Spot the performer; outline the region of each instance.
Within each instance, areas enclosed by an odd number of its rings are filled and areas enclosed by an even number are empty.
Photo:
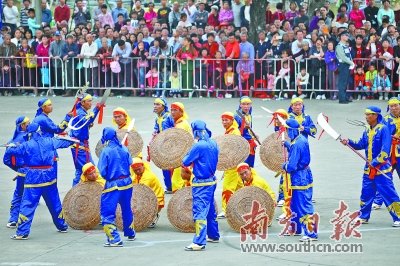
[[[222,212],[216,217],[219,219],[225,219],[226,207],[229,200],[233,193],[243,187],[243,183],[238,175],[235,167],[225,171],[223,175],[223,180],[222,203]],[[241,134],[238,128],[238,124],[234,118],[234,114],[230,112],[226,112],[221,115],[222,124],[225,129],[225,134],[229,134],[241,136]]]
[[[153,138],[154,140],[155,136],[164,130],[174,127],[174,121],[169,112],[167,103],[165,99],[163,98],[155,98],[154,103],[153,112],[157,114],[157,118],[155,120],[155,124],[153,134]],[[162,170],[163,174],[165,187],[166,187],[165,194],[172,194],[172,183],[171,181],[172,171],[168,169],[164,170]],[[148,161],[150,161],[150,156],[148,153]]]
[[[15,240],[24,240],[28,239],[29,234],[35,211],[41,196],[42,196],[52,216],[54,222],[59,232],[66,233],[68,227],[62,215],[62,209],[57,186],[57,179],[54,173],[53,167],[54,161],[55,151],[60,148],[68,148],[73,142],[66,140],[59,140],[52,138],[41,138],[39,125],[35,123],[31,123],[27,128],[27,141],[17,146],[8,148],[6,152],[9,152],[18,156],[22,156],[25,164],[26,172],[23,195],[18,220],[18,224],[16,234],[10,237]]]
[[[252,136],[248,128],[252,128],[252,100],[247,96],[242,96],[240,99],[239,112],[241,112],[245,118],[246,121],[242,121],[242,119],[239,115],[235,114],[235,119],[238,124],[241,135],[249,142],[250,146],[250,154],[246,160],[245,162],[249,164],[252,167],[254,167],[255,155],[255,150],[257,146],[256,142],[254,140],[256,136]]]
[[[59,134],[63,133],[66,129],[70,120],[73,116],[72,112],[67,114],[64,119],[60,124],[56,125],[49,116],[49,115],[53,110],[51,99],[45,98],[38,101],[38,108],[35,117],[32,122],[39,124],[41,132],[42,137],[50,137],[50,138],[54,137],[54,134]],[[55,172],[55,176],[58,177],[58,164],[59,156],[56,150],[54,161],[53,168]]]
[[[381,109],[375,106],[369,106],[365,111],[366,121],[369,126],[364,132],[361,138],[357,141],[346,139],[342,139],[342,143],[350,146],[357,150],[365,149],[366,156],[369,162],[365,164],[360,201],[360,214],[358,222],[365,224],[369,222],[372,204],[378,190],[393,219],[392,227],[400,227],[400,200],[393,183],[392,176],[392,168],[390,163],[391,135],[389,129],[384,123],[381,113]]]
[[[389,113],[384,118],[384,122],[389,129],[390,134],[391,132],[392,138],[390,156],[390,160],[392,167],[392,178],[393,174],[394,168],[400,178],[400,166],[399,162],[400,158],[400,99],[396,97],[392,97],[388,102],[388,109]],[[374,210],[380,209],[383,203],[383,199],[378,191],[377,193],[372,206]]]
[[[96,182],[102,186],[103,188],[105,184],[105,180],[101,177],[98,169],[94,164],[89,162],[90,163],[86,163],[82,168],[82,174],[80,179],[80,183],[89,182]]]
[[[155,194],[157,198],[158,204],[158,211],[157,215],[155,219],[148,227],[150,228],[154,228],[159,218],[159,213],[164,206],[164,191],[160,182],[156,175],[152,172],[149,164],[144,162],[139,158],[134,158],[131,167],[131,175],[133,184],[142,184],[147,186],[152,189]]]
[[[300,131],[303,136],[307,138],[310,136],[314,137],[317,133],[317,129],[312,120],[310,116],[304,112],[304,104],[302,99],[297,97],[291,100],[291,104],[288,110],[289,116],[297,121],[300,125]]]
[[[215,173],[218,161],[219,149],[215,141],[211,139],[211,132],[207,128],[205,122],[196,119],[191,126],[193,131],[194,137],[197,141],[188,153],[183,159],[182,163],[182,167],[187,170],[189,166],[193,164],[193,169],[194,177],[192,182],[193,210],[193,218],[195,222],[196,233],[193,239],[193,243],[185,247],[185,250],[190,251],[195,251],[204,250],[206,245],[206,241],[217,243],[220,237],[218,227],[218,223],[216,220],[216,212],[214,204],[214,194],[216,187],[216,180]],[[206,235],[208,236],[206,240]]]
[[[171,115],[174,121],[174,127],[183,129],[188,132],[192,135],[192,130],[190,125],[187,121],[188,117],[185,111],[184,106],[181,102],[175,102],[171,104]],[[178,190],[184,187],[185,185],[185,180],[182,179],[181,174],[182,172],[180,167],[177,168],[173,170],[172,181],[172,191],[173,193]]]
[[[13,179],[16,181],[16,185],[11,203],[9,220],[6,226],[13,229],[17,227],[17,224],[20,207],[24,189],[24,184],[26,169],[22,166],[24,166],[24,162],[22,156],[17,156],[10,152],[5,154],[3,158],[3,163],[10,168],[16,172],[16,177]],[[20,116],[15,120],[16,127],[12,139],[8,142],[11,143],[22,144],[25,140],[27,126],[28,126],[30,121],[28,117],[24,116]]]
[[[307,138],[301,133],[301,126],[296,119],[291,118],[286,120],[287,132],[291,142],[285,141],[285,146],[288,151],[288,161],[282,165],[282,169],[291,175],[291,181],[292,197],[290,202],[291,220],[296,225],[293,231],[295,235],[304,234],[300,241],[305,242],[314,241],[318,240],[317,230],[318,224],[315,224],[314,217],[314,209],[312,201],[313,180],[312,173],[309,167],[310,161],[310,152]]]
[[[124,232],[124,236],[126,236],[128,241],[132,241],[135,240],[135,234],[133,218],[133,214],[131,206],[132,190],[132,182],[130,175],[129,168],[132,162],[132,159],[126,147],[121,144],[117,137],[116,130],[109,127],[104,128],[101,141],[106,145],[100,156],[98,166],[100,174],[106,181],[101,198],[101,206],[100,208],[102,224],[107,237],[107,242],[103,245],[106,247],[122,247],[123,243],[118,232],[115,222],[117,204],[119,203],[121,207]]]
[[[274,203],[276,199],[275,194],[269,185],[266,180],[259,176],[255,169],[250,167],[247,163],[242,163],[237,166],[236,170],[242,181],[245,187],[246,186],[254,186],[262,189],[268,193],[274,201]],[[270,220],[273,217],[269,217]]]
[[[73,158],[76,171],[75,172],[75,177],[73,181],[73,186],[80,182],[79,181],[82,174],[82,169],[83,165],[89,162],[93,163],[89,147],[89,130],[93,125],[93,123],[96,118],[98,114],[102,112],[104,105],[100,103],[97,104],[95,108],[91,112],[90,110],[92,106],[92,96],[86,93],[78,97],[76,104],[74,108],[78,116],[74,118],[74,122],[72,126],[77,127],[78,129],[70,131],[70,136],[74,138],[79,139],[80,143],[75,143],[71,149]],[[99,118],[99,124],[101,121],[101,113]]]

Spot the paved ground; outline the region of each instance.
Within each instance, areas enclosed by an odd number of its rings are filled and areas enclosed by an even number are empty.
[[[385,209],[374,211],[370,223],[361,228],[362,240],[347,240],[363,244],[364,251],[362,255],[356,254],[242,254],[239,248],[239,236],[230,229],[226,221],[219,221],[223,241],[218,244],[209,244],[203,253],[184,252],[183,247],[191,242],[192,234],[179,233],[171,226],[166,216],[166,210],[161,211],[161,217],[156,229],[138,233],[136,242],[126,242],[124,248],[116,249],[109,249],[101,247],[106,237],[100,229],[86,232],[71,230],[66,234],[57,233],[44,202],[38,207],[31,231],[30,240],[16,242],[8,238],[15,232],[5,227],[8,217],[9,202],[14,188],[13,173],[1,164],[0,169],[0,238],[2,242],[0,250],[0,265],[112,265],[132,262],[139,265],[203,265],[207,264],[232,265],[259,265],[263,263],[270,265],[374,265],[397,265],[400,258],[398,251],[400,229],[391,228],[391,218]],[[320,215],[320,243],[334,243],[329,238],[333,228],[329,221],[333,216],[333,210],[337,208],[340,200],[347,201],[352,212],[358,208],[363,162],[348,149],[324,135],[321,140],[310,140],[312,156],[311,168],[315,179],[314,197],[317,201],[315,207]],[[357,138],[361,135],[362,129],[346,124],[345,118],[363,120],[363,110],[366,105],[375,104],[386,110],[385,102],[358,102],[348,105],[339,105],[330,101],[306,101],[306,110],[316,121],[316,115],[322,111],[329,116],[329,122],[345,136]],[[137,128],[147,144],[150,138],[153,125],[152,99],[145,98],[110,98],[107,104],[105,122],[102,126],[96,125],[91,129],[91,144],[92,148],[100,137],[102,127],[111,124],[111,110],[118,106],[125,107],[136,120]],[[183,100],[191,120],[204,119],[215,135],[224,134],[219,117],[222,112],[235,110],[237,106],[237,99],[199,99]],[[0,138],[0,143],[4,143],[12,136],[14,119],[19,115],[23,114],[31,117],[35,114],[37,98],[11,97],[1,97],[0,116],[2,128]],[[264,101],[256,100],[254,104],[254,130],[264,139],[274,129],[265,127],[271,117],[259,107],[264,106],[270,109],[287,108],[289,101]],[[73,167],[70,150],[59,151],[60,157],[58,185],[62,199],[70,188],[73,176]],[[71,109],[74,99],[58,97],[54,99],[54,112],[50,117],[56,121],[61,120],[65,112]],[[298,237],[280,238],[276,236],[282,228],[275,222],[269,230],[269,243],[297,243]],[[277,192],[279,180],[274,178],[272,173],[261,164],[257,155],[256,168]],[[216,194],[217,202],[221,203],[221,185],[219,183]],[[396,188],[400,189],[400,185],[396,175],[395,182]],[[154,170],[161,175],[160,171],[153,166]],[[276,210],[276,215],[280,215],[280,210]],[[171,198],[167,194],[166,201]]]

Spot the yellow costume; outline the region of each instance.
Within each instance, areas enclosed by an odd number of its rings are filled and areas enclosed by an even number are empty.
[[[233,193],[243,187],[243,183],[241,179],[236,170],[236,167],[233,168],[225,171],[223,175],[223,180],[222,203],[222,210],[225,214],[226,210],[226,207],[229,200]],[[241,136],[241,134],[238,128],[238,124],[237,123],[234,119],[234,115],[230,112],[225,112],[227,113],[222,114],[221,118],[225,118],[228,119],[233,120],[233,124],[225,131],[225,134],[229,134]]]
[[[244,182],[244,186],[254,186],[262,189],[266,191],[272,198],[275,203],[276,199],[275,194],[269,185],[266,180],[259,176],[255,169],[251,168],[252,180],[249,182]]]
[[[98,168],[93,164],[89,162],[90,163],[86,163],[82,168],[82,174],[80,178],[80,183],[87,182],[93,182],[87,179],[86,174],[94,170],[94,168],[97,174],[96,180],[94,182],[95,182],[99,183],[103,188],[105,184],[105,181],[100,175]]]
[[[147,162],[143,162],[140,158],[134,158],[130,169],[132,181],[133,181],[133,184],[142,184],[147,186],[152,189],[156,196],[157,198],[159,211],[163,208],[165,204],[164,199],[164,191],[160,181],[159,180],[155,174],[151,171],[150,166]],[[143,165],[144,169],[143,175],[139,176],[133,171],[133,169],[134,165]]]
[[[175,108],[179,108],[183,113],[183,116],[176,121],[175,122],[175,128],[179,128],[183,129],[193,135],[191,127],[188,121],[187,122],[188,117],[185,111],[184,110],[184,106],[181,102],[176,102],[171,104],[171,109]],[[184,187],[185,187],[186,182],[182,179],[181,174],[181,167],[180,167],[173,169],[173,174],[171,179],[172,181],[172,191],[174,192]]]

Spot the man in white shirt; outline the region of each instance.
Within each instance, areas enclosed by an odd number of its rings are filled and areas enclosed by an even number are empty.
[[[113,57],[115,61],[119,61],[121,69],[121,70],[118,76],[119,81],[118,84],[122,87],[131,87],[131,77],[133,76],[131,72],[132,67],[131,69],[132,62],[130,58],[129,57],[132,51],[132,48],[130,43],[123,40],[119,40],[117,44],[115,45],[113,49],[112,56]]]
[[[310,48],[311,46],[311,44],[309,40],[308,39],[304,39],[304,35],[302,31],[300,29],[296,34],[297,40],[293,42],[292,43],[291,47],[292,55],[293,55],[299,52],[302,48],[303,41],[304,42],[308,42]],[[302,54],[300,57],[299,55],[299,59],[302,59]]]
[[[86,35],[86,40],[87,42],[82,45],[80,55],[76,56],[79,58],[84,58],[83,61],[83,67],[85,70],[85,81],[90,83],[90,87],[98,87],[98,64],[97,59],[92,59],[92,57],[96,56],[98,49],[97,45],[93,41],[93,37],[90,33]]]
[[[234,0],[234,2],[232,2],[232,9],[234,16],[234,24],[235,28],[239,28],[241,27],[241,23],[240,10],[243,5],[241,2],[241,0]]]
[[[17,27],[18,17],[19,19],[19,13],[18,8],[14,5],[14,1],[12,0],[7,0],[7,4],[6,5],[3,9],[4,21],[3,26],[7,26],[10,27],[11,31],[11,35],[13,35]]]
[[[188,23],[193,24],[194,22],[194,16],[197,11],[197,9],[195,5],[193,0],[188,0],[184,7],[182,11],[185,13],[186,13],[187,17]]]

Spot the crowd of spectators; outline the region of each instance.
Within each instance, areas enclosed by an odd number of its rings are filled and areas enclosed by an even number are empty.
[[[266,26],[258,34],[258,42],[250,43],[248,33],[251,20],[251,9],[256,7],[251,0],[213,1],[196,2],[189,0],[183,4],[175,2],[170,5],[164,0],[157,7],[152,3],[143,4],[139,1],[132,1],[131,6],[125,6],[121,0],[117,0],[114,6],[99,0],[98,6],[92,7],[81,0],[76,0],[74,6],[68,6],[65,0],[60,0],[53,10],[45,0],[41,2],[42,22],[38,24],[30,0],[23,0],[19,11],[13,0],[6,0],[3,8],[0,41],[0,65],[1,69],[0,86],[2,94],[7,95],[22,93],[36,95],[44,92],[39,89],[46,87],[66,88],[63,96],[72,96],[72,89],[88,83],[96,96],[102,93],[97,88],[113,86],[121,89],[118,93],[125,94],[180,97],[194,94],[215,97],[229,97],[250,94],[262,97],[277,97],[273,91],[283,90],[282,97],[300,96],[305,98],[311,89],[316,91],[317,99],[335,99],[338,63],[335,52],[339,34],[348,30],[352,57],[355,66],[348,89],[355,91],[354,96],[360,99],[374,98],[385,99],[399,89],[400,38],[394,12],[388,0],[383,0],[380,7],[376,7],[375,0],[369,0],[366,7],[361,11],[359,0],[342,0],[336,3],[337,10],[332,10],[334,5],[327,1],[310,13],[307,4],[297,0],[289,3],[286,9],[281,2],[273,5],[267,2],[265,13]]]

